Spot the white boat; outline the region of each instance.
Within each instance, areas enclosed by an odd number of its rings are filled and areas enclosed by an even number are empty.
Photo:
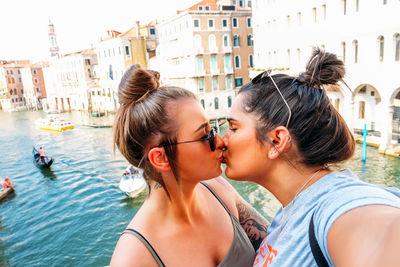
[[[126,169],[121,178],[119,186],[120,190],[124,192],[128,197],[134,198],[136,197],[147,188],[147,184],[144,178],[143,177],[143,171],[131,165],[129,165]]]
[[[74,129],[74,125],[69,121],[67,121],[61,117],[49,115],[47,118],[41,118],[36,121],[36,125],[41,129],[46,130],[56,131],[60,132],[65,131],[70,129]]]

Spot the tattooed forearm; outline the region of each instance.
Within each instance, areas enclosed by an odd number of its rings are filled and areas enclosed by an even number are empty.
[[[257,250],[262,241],[266,237],[267,229],[269,225],[268,221],[263,217],[248,203],[240,200],[237,204],[239,215],[239,221],[246,233],[255,250]]]

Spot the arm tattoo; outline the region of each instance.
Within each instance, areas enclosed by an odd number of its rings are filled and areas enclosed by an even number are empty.
[[[239,221],[242,227],[246,233],[255,250],[258,249],[262,241],[266,237],[267,229],[269,225],[268,221],[261,215],[248,203],[243,201],[238,201],[237,205],[239,216]]]
[[[162,188],[162,185],[156,182],[153,188],[156,189]]]

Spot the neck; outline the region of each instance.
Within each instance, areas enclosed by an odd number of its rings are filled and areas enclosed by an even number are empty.
[[[295,197],[322,177],[329,173],[330,171],[322,166],[316,167],[298,166],[294,167],[290,166],[285,162],[283,161],[273,167],[273,169],[267,172],[268,174],[260,178],[260,181],[257,181],[258,183],[267,189],[276,197],[283,207],[285,207],[291,202],[295,199]]]
[[[164,188],[155,188],[154,183],[150,185],[153,186],[149,198],[156,203],[158,212],[162,212],[165,219],[170,219],[185,224],[192,224],[200,214],[198,213],[201,211],[199,203],[200,203],[199,198],[202,197],[197,194],[196,185],[199,184],[195,182],[191,183],[186,182],[179,185],[173,175],[168,174],[163,177],[166,189],[168,190],[169,198]]]

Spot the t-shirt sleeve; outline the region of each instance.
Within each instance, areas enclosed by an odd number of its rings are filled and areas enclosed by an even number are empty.
[[[400,208],[400,198],[378,186],[374,186],[369,184],[358,184],[352,186],[348,184],[342,186],[336,187],[335,191],[325,195],[327,197],[318,202],[320,203],[316,208],[314,215],[315,234],[319,245],[330,266],[334,265],[329,255],[327,243],[327,239],[329,231],[334,222],[343,214],[355,208],[370,205],[386,205]]]

